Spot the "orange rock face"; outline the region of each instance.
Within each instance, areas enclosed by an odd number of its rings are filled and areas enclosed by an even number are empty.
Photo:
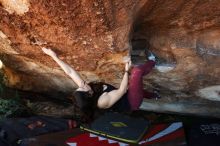
[[[33,90],[39,92],[73,92],[75,85],[59,68],[52,59],[42,53],[41,47],[49,47],[56,51],[60,58],[75,68],[87,81],[102,80],[117,86],[121,80],[124,68],[122,58],[127,55],[132,50],[141,50],[148,49],[154,52],[165,69],[171,64],[173,68],[165,72],[154,69],[144,80],[145,88],[149,90],[157,88],[163,98],[158,101],[146,101],[159,107],[142,107],[146,109],[158,111],[165,111],[202,114],[207,115],[212,112],[214,116],[220,117],[220,108],[217,106],[220,100],[220,23],[220,2],[217,0],[208,1],[190,0],[180,0],[176,1],[172,0],[124,0],[110,1],[106,0],[102,1],[98,0],[46,0],[48,1],[38,0],[24,1],[0,0],[1,5],[0,8],[0,56],[4,66],[4,72],[7,79],[8,86],[25,90]],[[176,107],[168,108],[160,106],[173,103],[182,107]],[[197,110],[202,105],[206,110]],[[193,105],[187,110],[187,105]],[[16,1],[16,8],[14,5]]]
[[[164,76],[156,83],[166,91],[166,88],[186,94],[191,97],[196,97],[195,93],[200,89],[210,86],[219,85],[220,81],[219,74],[220,76],[220,37],[219,20],[218,16],[220,15],[219,1],[216,0],[212,1],[187,1],[183,0],[177,1],[169,1],[159,0],[158,2],[147,3],[141,10],[140,14],[135,22],[135,28],[133,40],[146,40],[145,42],[158,56],[163,62],[176,64],[176,67],[171,71],[165,74],[157,72],[150,77],[155,81],[160,76]],[[220,100],[220,96],[216,100]]]
[[[63,60],[74,67],[77,71],[83,71],[82,74],[88,81],[95,80],[104,80],[118,84],[118,77],[121,77],[123,67],[122,58],[127,55],[130,48],[129,43],[129,36],[132,21],[131,17],[132,13],[129,13],[130,9],[135,6],[135,3],[131,1],[124,6],[125,2],[121,1],[113,4],[107,1],[105,2],[95,0],[93,1],[86,0],[70,1],[66,0],[60,1],[37,1],[23,2],[18,0],[17,2],[21,6],[13,7],[12,1],[2,1],[2,5],[0,12],[1,22],[0,29],[3,33],[11,42],[10,47],[21,56],[30,59],[36,63],[41,63],[49,67],[58,68],[58,67],[52,59],[42,53],[41,47],[48,47],[53,49],[59,56]],[[28,11],[21,14],[19,10],[20,7],[24,7],[27,2],[28,4]],[[15,65],[9,66],[10,60],[5,59],[4,63],[7,67],[16,68]],[[6,53],[8,54],[7,50],[2,48],[2,54]]]

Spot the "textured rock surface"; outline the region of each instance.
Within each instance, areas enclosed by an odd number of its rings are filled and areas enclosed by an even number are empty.
[[[217,0],[156,0],[119,0],[115,1],[85,0],[49,0],[45,1],[41,0],[18,0],[14,1],[10,0],[0,0],[0,57],[4,65],[3,69],[6,79],[6,84],[10,87],[38,92],[54,93],[54,94],[62,92],[68,93],[72,92],[75,86],[73,82],[69,79],[49,57],[43,54],[40,48],[44,46],[53,48],[57,52],[61,59],[70,64],[88,81],[97,80],[103,80],[116,86],[120,83],[123,72],[123,67],[122,58],[128,54],[129,50],[143,49],[148,47],[158,56],[161,63],[174,65],[174,69],[168,72],[160,72],[154,69],[145,79],[145,86],[147,90],[158,89],[163,98],[159,100],[146,100],[142,107],[149,110],[188,113],[220,117],[220,108],[218,105],[220,101],[220,23],[220,2]]]
[[[162,103],[158,103],[159,107],[153,106],[155,101],[147,101],[143,107],[149,109],[168,111],[174,111],[179,112],[184,110],[190,113],[211,113],[216,116],[220,115],[218,107],[220,99],[219,89],[220,77],[219,79],[220,71],[220,41],[219,16],[220,14],[219,1],[215,0],[211,1],[206,1],[192,0],[193,1],[184,0],[174,1],[162,0],[146,3],[146,4],[142,9],[140,14],[135,22],[135,29],[132,41],[141,40],[139,44],[150,46],[151,50],[156,53],[161,60],[169,64],[176,64],[175,68],[171,71],[166,73],[156,72],[147,77],[146,82],[159,89],[164,97],[166,97]]]

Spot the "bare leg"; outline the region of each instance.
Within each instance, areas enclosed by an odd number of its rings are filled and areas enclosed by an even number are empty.
[[[144,96],[143,83],[143,76],[147,74],[151,71],[155,64],[155,62],[150,60],[146,63],[142,65],[134,67],[131,72],[131,76],[129,82],[128,98],[131,108],[131,110],[137,110],[141,104],[143,100]]]

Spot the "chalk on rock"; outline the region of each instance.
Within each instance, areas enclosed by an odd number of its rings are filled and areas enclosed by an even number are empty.
[[[214,86],[209,86],[202,89],[199,89],[197,93],[196,94],[201,97],[212,101],[220,101],[220,85],[212,85]]]
[[[170,71],[174,69],[175,67],[175,65],[173,64],[158,64],[160,65],[156,65],[155,68],[160,72],[161,72],[165,73]]]

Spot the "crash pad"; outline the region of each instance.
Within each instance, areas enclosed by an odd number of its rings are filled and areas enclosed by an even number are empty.
[[[149,124],[148,120],[141,118],[134,117],[119,113],[112,112],[108,112],[101,116],[93,122],[90,124],[82,125],[80,126],[83,130],[109,138],[123,142],[130,143],[138,143],[144,135],[146,132],[149,126]]]
[[[76,136],[70,137],[72,138],[67,139],[66,144],[68,144],[68,146],[114,146],[130,146],[134,145],[151,146],[186,146],[187,144],[185,138],[185,134],[183,126],[184,125],[180,122],[176,122],[174,123],[167,123],[163,124],[151,125],[149,129],[142,139],[140,141],[138,144],[131,144],[124,142],[122,142],[115,140],[102,136],[90,133],[83,133]]]

